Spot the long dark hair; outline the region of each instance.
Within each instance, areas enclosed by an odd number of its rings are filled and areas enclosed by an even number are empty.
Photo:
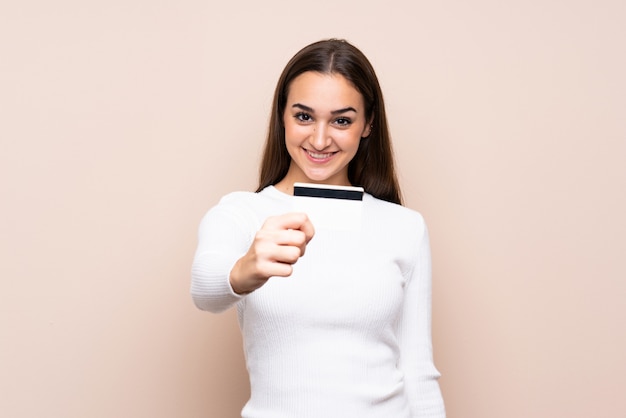
[[[361,139],[357,153],[348,165],[348,179],[352,185],[363,187],[366,192],[380,199],[401,204],[402,198],[394,166],[393,154],[381,88],[371,63],[360,50],[344,40],[330,39],[316,42],[307,46],[298,52],[287,64],[280,77],[275,90],[267,138],[261,164],[258,191],[277,183],[286,176],[291,162],[285,143],[284,113],[291,82],[300,74],[310,71],[326,74],[339,74],[348,80],[363,97],[367,119],[372,125],[370,136]]]

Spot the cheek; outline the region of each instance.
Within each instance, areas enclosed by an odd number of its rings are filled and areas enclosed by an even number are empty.
[[[284,126],[285,126],[285,138],[287,143],[298,143],[302,141],[309,133],[310,128],[305,126],[301,126],[295,123],[291,122],[286,122]]]
[[[339,138],[337,138],[337,141],[340,142],[345,149],[350,149],[356,151],[358,148],[361,138],[360,133],[361,131],[357,129],[348,132],[344,132],[344,134]]]

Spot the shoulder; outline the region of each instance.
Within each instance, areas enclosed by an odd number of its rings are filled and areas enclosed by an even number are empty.
[[[217,206],[226,207],[230,209],[242,208],[245,209],[251,209],[256,212],[272,211],[281,210],[291,203],[289,196],[279,191],[273,187],[270,186],[258,192],[240,191],[236,191],[229,193],[221,198]]]
[[[251,223],[258,227],[259,222],[272,215],[281,213],[287,211],[289,201],[278,191],[273,188],[266,188],[260,192],[238,191],[231,192],[223,196],[216,205],[208,211],[207,216],[211,217],[228,218],[240,222]]]
[[[248,211],[250,207],[254,207],[254,202],[256,198],[256,194],[251,192],[241,191],[235,191],[227,194],[220,198],[217,204],[209,209],[206,215],[213,217],[217,216],[218,217],[235,217]]]
[[[381,224],[388,228],[396,229],[401,228],[414,232],[425,232],[426,228],[426,223],[422,214],[415,210],[398,204],[382,200],[367,194],[364,197],[364,202],[368,217],[368,221]]]
[[[254,201],[258,199],[258,194],[253,192],[245,191],[235,191],[229,193],[225,195],[221,198],[216,206],[218,207],[223,206],[243,206],[254,203]]]

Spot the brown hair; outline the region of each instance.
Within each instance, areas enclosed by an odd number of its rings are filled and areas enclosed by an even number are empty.
[[[370,136],[361,139],[357,153],[348,165],[348,179],[352,185],[363,187],[366,192],[380,199],[401,204],[402,199],[394,167],[393,155],[381,88],[372,65],[361,51],[346,41],[337,39],[330,39],[316,42],[307,46],[298,52],[287,64],[280,77],[275,90],[268,133],[261,165],[258,191],[277,183],[287,175],[291,160],[285,144],[284,113],[290,84],[300,74],[310,71],[326,74],[339,74],[348,80],[363,97],[367,119],[372,125]]]

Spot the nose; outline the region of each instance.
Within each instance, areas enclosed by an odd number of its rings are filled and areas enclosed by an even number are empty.
[[[329,134],[327,127],[324,123],[318,123],[313,126],[313,131],[309,141],[312,147],[317,151],[322,151],[326,148],[331,144],[332,140]]]

